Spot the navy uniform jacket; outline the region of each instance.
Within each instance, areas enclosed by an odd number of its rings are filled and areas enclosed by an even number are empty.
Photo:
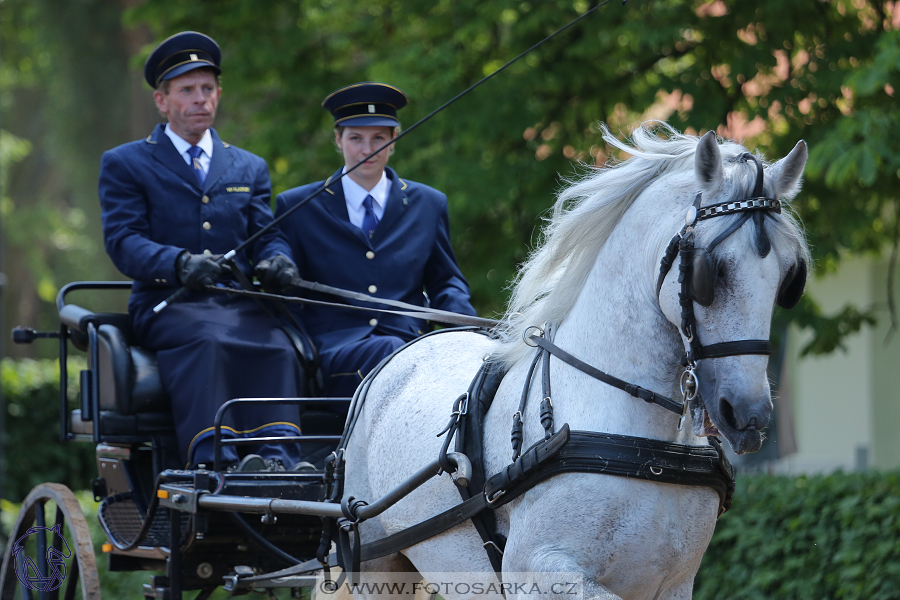
[[[156,315],[151,309],[180,287],[175,274],[175,258],[182,252],[224,254],[272,221],[270,204],[270,182],[265,161],[250,153],[222,142],[212,129],[213,149],[210,166],[202,188],[193,172],[159,124],[148,138],[126,144],[103,153],[99,185],[106,250],[117,268],[134,281],[128,308],[140,345],[156,351],[160,377],[171,398],[180,450],[187,465],[212,462],[212,425],[217,410],[225,401],[239,397],[295,397],[302,388],[304,376],[292,346],[276,321],[249,299],[202,291],[191,292]],[[222,434],[229,437],[298,435],[296,408],[256,405],[229,413]],[[248,256],[255,262],[281,253],[291,259],[291,251],[275,227],[259,238],[246,253],[239,253],[235,261],[249,278],[253,276]],[[290,467],[300,457],[296,445],[250,448],[268,458],[279,458]],[[234,446],[225,446],[224,457],[229,463],[238,459]]]
[[[427,291],[432,308],[473,315],[468,285],[458,267],[450,244],[447,201],[444,194],[426,185],[402,179],[388,167],[386,172],[391,181],[390,193],[383,216],[371,240],[357,227],[350,223],[339,171],[328,180],[335,182],[279,224],[292,249],[302,279],[421,306],[424,304],[423,288]],[[305,305],[302,314],[303,321],[325,359],[346,344],[360,340],[371,334],[393,335],[408,341],[427,331],[423,320],[399,315]],[[276,218],[325,183],[317,182],[286,191],[277,197]],[[321,295],[316,298],[333,301],[333,297]]]
[[[271,186],[265,161],[251,153],[222,142],[212,129],[213,149],[209,170],[202,189],[191,168],[177,151],[164,131],[165,125],[158,125],[148,138],[125,144],[104,153],[102,158],[99,187],[106,250],[117,268],[125,275],[135,280],[129,306],[136,330],[140,331],[153,316],[151,309],[180,287],[175,276],[175,261],[179,252],[225,254],[273,219],[269,203]],[[274,228],[258,240],[248,252],[238,254],[236,261],[247,276],[253,278],[247,255],[255,262],[281,253],[290,258],[292,252]]]

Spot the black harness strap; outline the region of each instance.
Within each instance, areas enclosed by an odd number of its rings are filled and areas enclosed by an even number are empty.
[[[719,495],[719,516],[730,508],[734,492],[734,471],[715,438],[710,438],[712,446],[689,446],[629,436],[581,431],[571,431],[566,423],[555,434],[529,448],[518,459],[486,482],[483,491],[456,506],[407,529],[376,541],[364,544],[360,551],[360,560],[365,561],[390,555],[428,539],[481,514],[486,508],[495,509],[513,500],[547,479],[562,473],[588,473],[621,476],[662,483],[709,487]]]
[[[551,342],[541,337],[530,335],[529,340],[566,363],[600,381],[624,391],[649,403],[656,404],[669,411],[680,415],[683,410],[683,405],[667,397],[630,383],[608,374],[588,364],[560,348]]]
[[[715,358],[738,355],[754,354],[765,355],[770,355],[772,351],[772,345],[770,341],[766,340],[742,340],[734,341],[724,342],[702,346],[696,356],[696,359]]]
[[[709,487],[719,494],[719,516],[730,508],[734,491],[734,471],[721,449],[721,445],[716,438],[710,438],[712,446],[689,446],[649,439],[615,434],[584,431],[572,431],[569,441],[553,457],[536,468],[510,466],[490,479],[485,486],[485,497],[493,499],[492,508],[502,505],[540,483],[558,474],[577,472],[620,476],[662,483]]]

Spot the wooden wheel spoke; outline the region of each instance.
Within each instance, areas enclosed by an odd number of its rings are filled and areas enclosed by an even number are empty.
[[[76,498],[68,488],[59,484],[47,483],[35,487],[24,501],[10,536],[0,573],[0,600],[32,600],[35,596],[30,588],[37,589],[38,600],[58,600],[60,587],[65,583],[64,599],[74,600],[80,588],[82,600],[100,600],[101,596],[95,556],[88,526]],[[56,507],[53,527],[46,527],[46,502],[53,502]],[[50,580],[50,573],[64,577],[64,581]],[[28,573],[28,566],[37,566],[37,573]],[[23,545],[26,540],[35,545],[27,548]],[[33,575],[39,575],[39,581],[30,581]],[[61,565],[56,563],[62,559],[67,561]],[[44,589],[55,585],[56,589]],[[24,584],[19,577],[26,578]],[[26,556],[34,552],[34,557]]]

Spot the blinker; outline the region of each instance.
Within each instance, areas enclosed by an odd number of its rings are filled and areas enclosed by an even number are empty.
[[[777,297],[777,303],[779,307],[786,309],[791,309],[796,306],[802,296],[808,274],[806,261],[801,258],[798,263],[790,268],[781,285]]]
[[[692,275],[688,284],[688,294],[693,300],[702,306],[707,307],[712,303],[714,298],[715,276],[715,266],[712,257],[706,249],[700,248],[695,248],[693,252],[692,263]]]

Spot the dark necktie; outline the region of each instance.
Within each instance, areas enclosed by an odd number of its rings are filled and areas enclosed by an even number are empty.
[[[201,186],[204,184],[206,175],[200,162],[199,158],[203,150],[198,146],[191,146],[187,151],[192,160],[192,169]]]
[[[374,212],[373,205],[373,199],[371,195],[367,195],[363,201],[363,205],[365,209],[365,213],[361,228],[366,235],[370,238],[372,237],[379,222]]]

